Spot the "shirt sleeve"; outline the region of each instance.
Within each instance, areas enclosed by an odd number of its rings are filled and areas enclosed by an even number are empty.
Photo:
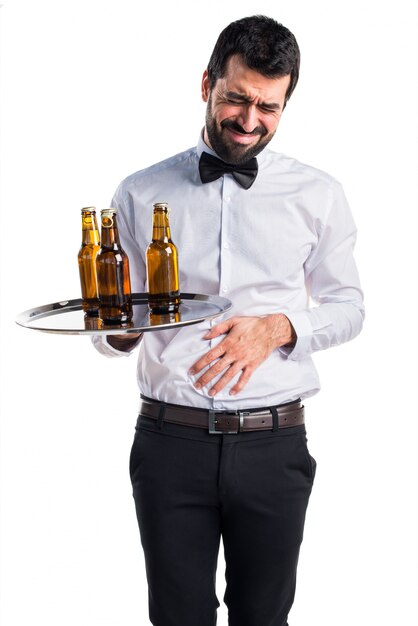
[[[329,207],[326,220],[320,224],[318,241],[305,263],[305,279],[309,298],[315,306],[303,310],[285,313],[294,328],[297,338],[295,345],[291,348],[279,348],[282,354],[292,360],[300,360],[317,351],[341,344],[355,338],[361,331],[365,313],[362,292],[353,253],[356,237],[356,228],[343,190],[340,184],[334,180],[329,191]]]
[[[130,356],[133,352],[137,346],[141,339],[141,338],[138,339],[138,343],[134,346],[128,351],[126,350],[122,351],[117,349],[110,345],[107,341],[106,336],[100,335],[93,335],[91,338],[93,345],[99,353],[109,358],[128,356]]]

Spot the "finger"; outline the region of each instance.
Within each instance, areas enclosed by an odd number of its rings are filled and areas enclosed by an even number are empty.
[[[235,363],[231,365],[221,378],[215,383],[208,393],[209,396],[213,396],[220,392],[238,373],[241,369],[240,366]]]
[[[232,387],[230,391],[230,395],[235,395],[239,393],[245,386],[247,384],[256,368],[252,366],[247,366],[243,371],[241,375],[236,384]]]
[[[204,374],[194,383],[195,388],[199,389],[207,385],[212,380],[220,374],[227,368],[231,366],[231,360],[224,358],[219,360],[206,370]]]
[[[212,339],[226,333],[231,329],[234,324],[234,318],[230,318],[218,324],[205,334],[203,338],[206,339]]]
[[[202,357],[198,361],[193,364],[189,370],[189,374],[192,375],[199,373],[203,369],[212,363],[216,360],[222,357],[226,352],[228,345],[225,340],[209,351]]]

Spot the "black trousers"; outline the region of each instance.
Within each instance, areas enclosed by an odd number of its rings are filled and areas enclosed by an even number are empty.
[[[212,435],[201,429],[158,421],[139,415],[130,460],[130,472],[147,573],[150,621],[155,626],[215,626],[218,603],[215,591],[215,580],[220,539],[222,535],[226,565],[226,591],[224,600],[227,606],[230,626],[287,626],[287,616],[294,600],[297,564],[307,506],[313,482],[316,464],[308,451],[304,426],[268,431],[223,435]]]

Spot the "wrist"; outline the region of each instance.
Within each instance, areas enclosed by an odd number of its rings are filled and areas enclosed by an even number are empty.
[[[107,335],[106,339],[110,346],[111,346],[117,350],[125,352],[128,352],[134,348],[140,340],[142,333],[135,334],[117,335]]]
[[[293,347],[297,341],[297,336],[293,326],[287,316],[281,313],[277,314],[272,314],[267,316],[270,326],[271,337],[276,348],[284,347]]]

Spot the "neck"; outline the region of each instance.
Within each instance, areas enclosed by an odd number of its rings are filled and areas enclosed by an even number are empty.
[[[160,211],[155,211],[153,218],[152,241],[163,241],[167,242],[171,241],[170,236],[170,230],[168,216],[166,212]]]
[[[114,228],[103,228],[102,231],[102,246],[108,247],[112,247],[116,244],[118,244],[118,233],[117,229],[113,227]]]

